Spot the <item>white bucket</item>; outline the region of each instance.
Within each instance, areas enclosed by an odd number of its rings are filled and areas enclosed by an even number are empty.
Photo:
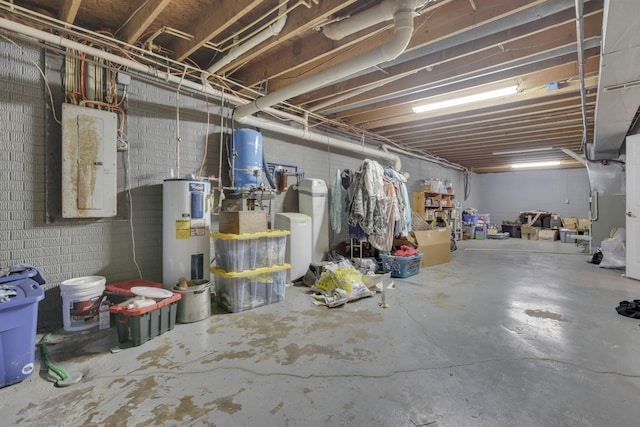
[[[105,288],[106,278],[102,276],[86,276],[70,279],[65,281],[60,284],[60,288],[63,305],[63,327],[65,331],[78,331],[92,328],[99,324],[99,311],[100,301]]]

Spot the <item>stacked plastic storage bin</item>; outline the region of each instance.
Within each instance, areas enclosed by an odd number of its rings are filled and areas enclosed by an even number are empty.
[[[230,312],[239,312],[282,301],[284,300],[286,280],[286,272],[291,266],[284,262],[286,249],[286,236],[291,232],[284,230],[270,230],[265,232],[242,234],[231,234],[213,233],[215,257],[217,267],[210,268],[215,278],[216,297],[218,305]]]

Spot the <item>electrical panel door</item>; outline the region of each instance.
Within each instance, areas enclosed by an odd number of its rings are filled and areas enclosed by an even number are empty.
[[[117,208],[117,162],[116,158],[117,118],[116,113],[68,104],[63,104],[62,115],[62,217],[67,218],[95,218],[116,216]]]

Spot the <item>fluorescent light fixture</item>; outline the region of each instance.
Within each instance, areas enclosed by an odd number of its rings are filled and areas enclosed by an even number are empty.
[[[518,86],[517,85],[504,88],[476,94],[428,104],[421,105],[413,107],[414,113],[419,113],[437,110],[481,101],[497,98],[504,96],[516,94],[518,91]]]
[[[517,150],[503,151],[497,152],[493,152],[492,155],[503,155],[514,154],[527,153],[544,151],[548,151],[553,150],[553,147],[545,147],[541,148],[536,148]]]
[[[514,168],[533,168],[538,167],[557,166],[561,164],[561,162],[559,161],[542,161],[538,162],[534,162],[520,163],[512,164],[511,167]]]

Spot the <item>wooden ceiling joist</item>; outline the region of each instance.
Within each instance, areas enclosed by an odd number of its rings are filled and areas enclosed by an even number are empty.
[[[172,0],[139,0],[136,4],[133,9],[135,13],[126,24],[122,26],[118,34],[125,41],[132,44],[147,30],[162,11],[170,4]]]

